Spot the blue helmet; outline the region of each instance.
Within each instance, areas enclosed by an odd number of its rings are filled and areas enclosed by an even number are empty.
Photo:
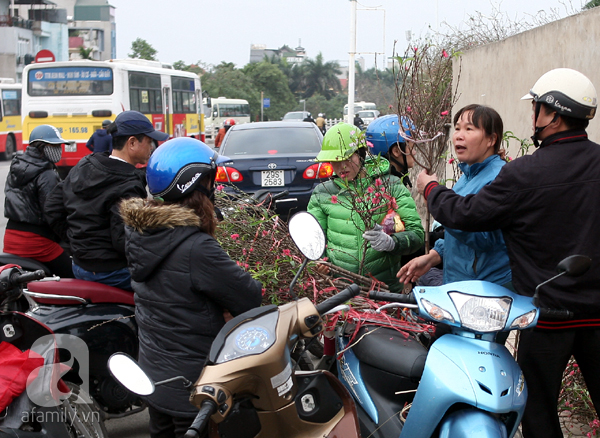
[[[156,149],[149,160],[146,172],[148,186],[151,194],[156,198],[161,198],[166,201],[174,201],[183,197],[192,192],[206,173],[212,173],[214,179],[218,164],[231,160],[227,157],[222,156],[205,144],[197,139],[185,137],[179,137],[167,141]]]
[[[60,136],[58,129],[53,126],[49,125],[39,125],[32,130],[30,134],[29,140],[29,144],[36,142],[42,142],[55,145],[68,144],[72,142],[64,139]]]
[[[373,155],[386,155],[390,147],[397,143],[404,152],[405,148],[405,139],[399,133],[400,127],[398,115],[392,114],[377,118],[368,125],[366,132],[366,139],[374,146],[370,149]],[[410,136],[410,128],[414,128],[412,121],[406,117],[402,117],[402,128],[407,136]]]

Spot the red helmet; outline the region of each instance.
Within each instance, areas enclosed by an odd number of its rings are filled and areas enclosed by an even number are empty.
[[[236,124],[235,120],[233,119],[227,119],[226,121],[225,119],[224,126],[232,126]]]

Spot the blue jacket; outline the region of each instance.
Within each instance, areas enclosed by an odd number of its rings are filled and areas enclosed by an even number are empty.
[[[85,145],[93,152],[112,152],[112,136],[104,129],[97,129]]]
[[[485,280],[501,285],[510,282],[512,278],[507,250],[501,231],[497,230],[489,232],[467,232],[445,227],[445,238],[437,240],[433,249],[443,258],[444,283],[466,280]],[[483,187],[493,181],[506,163],[497,155],[492,155],[481,163],[476,163],[470,166],[465,163],[460,163],[459,167],[463,174],[453,188],[454,192],[462,196],[479,192]]]

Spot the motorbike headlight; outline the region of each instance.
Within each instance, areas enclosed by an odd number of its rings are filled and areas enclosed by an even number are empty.
[[[272,312],[258,318],[244,322],[237,327],[226,336],[223,347],[218,356],[216,362],[218,364],[226,362],[251,355],[260,354],[269,349],[276,342],[276,329],[279,312]]]
[[[433,319],[437,321],[447,321],[453,323],[454,319],[452,315],[447,311],[441,307],[432,303],[425,299],[421,299],[421,304]]]
[[[532,324],[535,318],[537,311],[538,310],[533,310],[520,316],[516,318],[515,319],[512,323],[510,327],[512,329],[523,329],[527,327]]]
[[[506,297],[490,298],[466,294],[458,292],[450,292],[449,295],[453,302],[459,314],[462,326],[478,332],[493,332],[502,330],[505,326],[513,299]]]

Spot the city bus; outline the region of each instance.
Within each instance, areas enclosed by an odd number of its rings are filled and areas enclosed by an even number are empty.
[[[11,159],[17,148],[22,142],[21,100],[22,84],[16,84],[13,79],[4,78],[0,78],[0,159],[5,160]]]
[[[27,140],[32,129],[41,124],[49,124],[55,126],[64,138],[74,142],[64,146],[62,158],[57,164],[61,172],[73,166],[84,156],[90,152],[85,145],[91,135],[100,128],[103,120],[115,118],[121,111],[136,110],[147,116],[157,130],[167,133],[172,137],[193,136],[203,141],[203,132],[201,128],[202,105],[198,105],[202,95],[200,80],[197,74],[166,68],[159,62],[134,59],[104,61],[76,61],[37,63],[26,66],[23,73],[23,148],[28,144]]]
[[[220,128],[223,127],[223,122],[228,119],[234,119],[237,124],[250,123],[250,113],[248,101],[243,99],[229,99],[224,97],[212,98],[208,97],[203,99],[204,124],[207,137],[215,138]]]

